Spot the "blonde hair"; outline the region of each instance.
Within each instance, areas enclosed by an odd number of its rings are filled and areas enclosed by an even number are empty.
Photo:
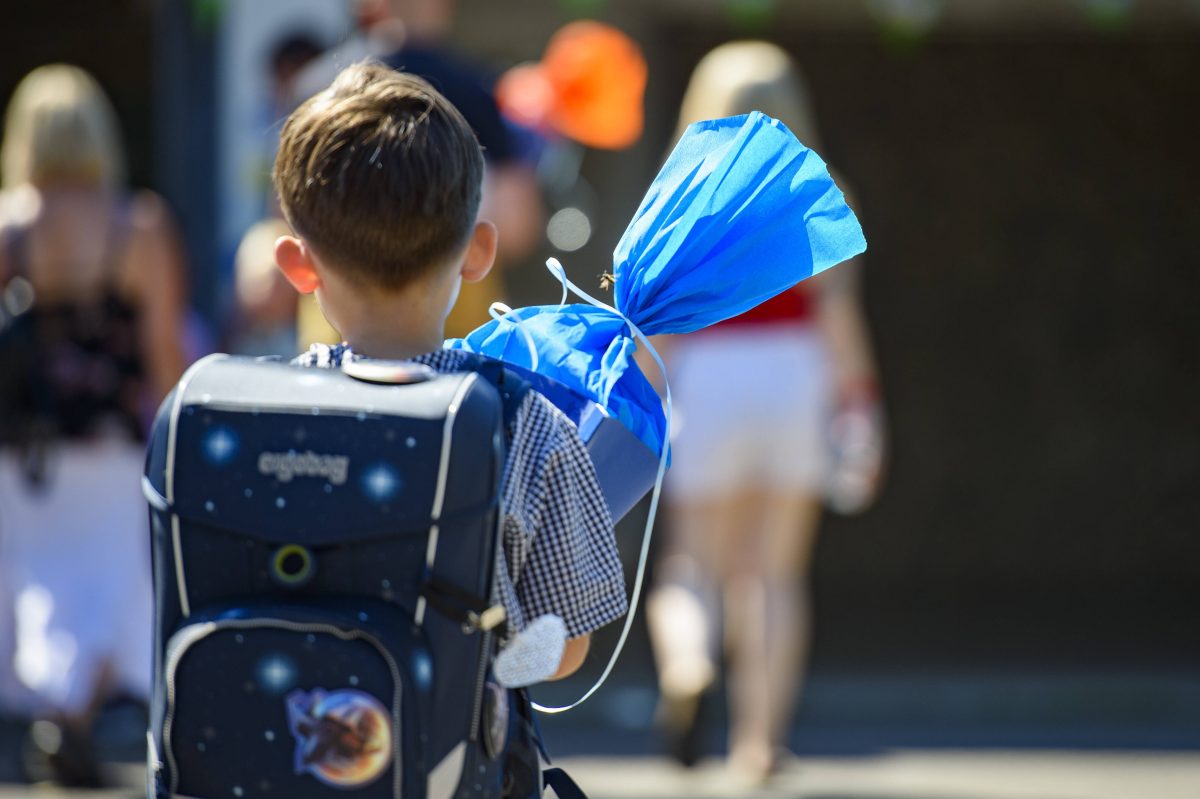
[[[818,133],[807,84],[791,57],[776,45],[759,41],[738,41],[719,46],[705,55],[693,71],[681,107],[677,138],[688,125],[697,121],[737,115],[757,110],[780,120],[807,146],[817,149],[820,145]]]
[[[24,184],[38,184],[56,180],[66,180],[111,190],[123,185],[126,175],[119,128],[113,107],[97,82],[81,68],[63,64],[54,64],[37,68],[20,82],[9,103],[4,122],[3,141],[0,145],[0,186],[7,189]]]

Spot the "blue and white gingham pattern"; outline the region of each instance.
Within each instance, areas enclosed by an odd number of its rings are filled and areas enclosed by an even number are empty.
[[[502,485],[503,547],[497,558],[495,591],[508,613],[510,635],[541,615],[553,613],[563,619],[570,637],[586,634],[622,616],[629,609],[613,529],[613,524],[590,458],[572,422],[542,395],[530,390],[506,434],[508,451]],[[343,359],[357,357],[346,345],[316,345],[294,361],[299,365],[328,368],[340,366]],[[412,358],[440,372],[460,371],[467,355],[461,351],[443,350]]]

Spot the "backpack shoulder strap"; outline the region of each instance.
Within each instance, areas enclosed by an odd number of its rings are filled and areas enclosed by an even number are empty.
[[[523,403],[526,396],[532,388],[531,384],[513,370],[506,367],[502,361],[474,353],[467,353],[462,366],[464,371],[473,371],[479,374],[496,388],[501,397],[505,430],[510,430]]]
[[[560,768],[550,768],[542,771],[543,783],[546,790],[544,795],[548,797],[555,797],[555,799],[588,799],[584,793],[565,771]]]

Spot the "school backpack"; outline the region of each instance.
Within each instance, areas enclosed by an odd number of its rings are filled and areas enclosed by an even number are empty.
[[[505,430],[529,385],[496,362],[478,357],[464,373],[440,374],[417,364],[364,361],[336,370],[213,355],[192,367],[162,407],[153,428],[143,488],[150,502],[156,597],[155,688],[149,744],[149,797],[432,799],[539,796],[543,782],[529,705],[523,694],[498,687],[488,672],[504,610],[490,601],[500,533],[499,490],[505,457]]]

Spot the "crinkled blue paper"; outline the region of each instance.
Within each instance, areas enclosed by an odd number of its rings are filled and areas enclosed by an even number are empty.
[[[859,223],[830,176],[824,160],[799,142],[781,122],[756,112],[749,115],[695,123],[688,128],[656,178],[614,252],[616,306],[648,334],[691,332],[747,311],[805,279],[864,251],[867,245]]]
[[[514,310],[508,319],[518,321],[535,343],[538,353],[537,374],[551,378],[574,392],[598,404],[658,454],[664,438],[665,422],[660,397],[632,360],[636,346],[624,321],[609,311],[583,304],[531,306]],[[477,329],[464,338],[448,341],[446,346],[480,353],[529,370],[532,363],[527,341],[514,323],[493,321]],[[569,416],[578,422],[578,410],[568,404],[571,399],[547,394]]]
[[[688,128],[653,182],[614,252],[615,306],[646,335],[692,332],[740,314],[806,279],[867,249],[861,227],[819,156],[799,142],[782,123],[755,111],[748,115],[696,123]],[[582,304],[523,307],[511,315],[532,339],[540,356],[536,372],[597,403],[638,436],[654,453],[661,451],[667,435],[660,399],[632,360],[636,345],[626,321],[609,311]],[[532,362],[525,337],[510,321],[492,321],[446,346],[466,349],[529,368]]]

